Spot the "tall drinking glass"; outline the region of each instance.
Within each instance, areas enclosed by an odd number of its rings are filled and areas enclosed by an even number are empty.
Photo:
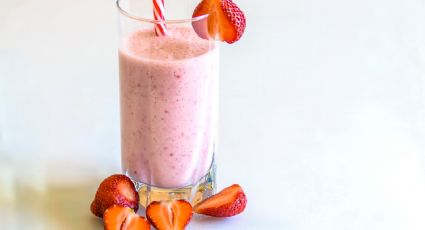
[[[117,0],[119,15],[119,58],[121,125],[121,143],[122,169],[134,182],[139,192],[141,205],[146,206],[152,201],[157,200],[185,199],[195,204],[211,195],[215,188],[215,173],[214,156],[217,138],[218,92],[218,48],[214,41],[207,40],[200,38],[193,28],[205,26],[208,15],[192,18],[191,14],[196,5],[196,1],[172,1],[166,7],[166,21],[153,20],[152,5],[151,0]],[[154,32],[156,26],[163,26],[166,32],[165,36],[160,36]]]

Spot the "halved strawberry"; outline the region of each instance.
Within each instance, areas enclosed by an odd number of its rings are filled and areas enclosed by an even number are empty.
[[[119,205],[113,205],[107,209],[104,213],[103,217],[104,223],[104,229],[107,230],[149,230],[150,226],[149,222],[143,217],[136,214],[131,208]]]
[[[111,206],[116,204],[129,207],[137,212],[139,203],[139,195],[135,189],[133,182],[125,175],[116,174],[111,176],[107,178],[100,184],[90,208],[93,214],[99,217],[102,217],[105,210]]]
[[[161,230],[183,230],[188,223],[189,223],[192,216],[192,208],[191,204],[184,200],[176,200],[174,201],[160,201],[162,202],[154,201],[148,206],[146,210],[146,215],[149,221],[156,229]]]
[[[104,212],[103,218],[105,230],[120,230],[124,222],[129,214],[133,212],[130,208],[118,205],[113,205]]]
[[[173,212],[173,222],[174,230],[177,230],[184,229],[186,225],[190,222],[192,215],[192,205],[188,202],[184,200],[178,200],[173,202],[171,208]]]
[[[218,39],[226,42],[230,44],[235,42],[239,40],[243,34],[246,26],[246,20],[244,14],[236,4],[231,0],[202,0],[198,5],[194,11],[192,16],[196,17],[208,14],[207,22],[205,24],[204,20],[194,22],[193,27],[199,36],[205,39]]]
[[[207,215],[217,217],[228,217],[236,215],[242,213],[246,207],[247,201],[246,195],[240,185],[236,184],[231,186],[224,189],[220,192],[212,196],[198,204],[194,208],[195,213]]]
[[[150,228],[150,224],[145,218],[134,213],[128,216],[122,226],[121,230],[145,230],[145,229],[149,230]]]

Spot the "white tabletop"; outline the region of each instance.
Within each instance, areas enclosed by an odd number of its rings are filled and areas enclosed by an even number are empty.
[[[217,155],[219,189],[237,182],[245,188],[248,198],[248,207],[242,215],[226,220],[196,218],[187,229],[245,229],[332,230],[425,230],[425,2],[421,0],[363,0],[349,1],[327,0],[291,0],[251,1],[235,0],[246,13],[248,26],[243,39],[234,45],[222,45],[221,53],[220,112],[220,146]],[[101,179],[120,170],[116,15],[114,2],[101,0],[15,0],[2,2],[0,8],[0,229],[102,229],[102,222],[89,214],[89,204]]]

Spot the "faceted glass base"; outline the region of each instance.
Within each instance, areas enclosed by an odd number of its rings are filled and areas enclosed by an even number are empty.
[[[195,184],[179,188],[172,189],[168,188],[163,188],[151,186],[143,183],[138,182],[134,182],[136,189],[139,193],[140,201],[140,205],[146,207],[153,201],[175,200],[182,199],[189,201],[193,206],[205,199],[214,194],[216,189],[216,185],[215,181],[216,175],[216,168],[214,162],[213,162],[207,174],[203,177]]]

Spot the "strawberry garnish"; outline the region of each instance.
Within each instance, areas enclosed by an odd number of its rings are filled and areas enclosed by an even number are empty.
[[[113,175],[107,178],[100,184],[90,208],[93,214],[101,218],[106,209],[113,205],[120,205],[129,207],[137,212],[139,203],[139,196],[135,188],[133,183],[127,176],[118,174],[117,175]]]
[[[150,226],[149,222],[143,217],[136,214],[131,208],[119,205],[113,205],[107,209],[104,213],[103,217],[104,221],[104,229],[107,230],[149,230]]]
[[[146,215],[149,221],[156,229],[161,230],[183,230],[188,223],[189,223],[192,216],[192,208],[191,204],[184,200],[176,200],[174,201],[160,201],[162,202],[154,201],[148,206],[146,210]]]
[[[246,207],[247,201],[246,195],[240,185],[236,184],[231,186],[224,189],[220,192],[212,196],[198,204],[194,208],[194,212],[210,216],[219,217],[228,217],[236,215],[242,213]]]
[[[230,44],[235,42],[239,40],[243,34],[246,26],[246,20],[244,14],[236,4],[231,0],[202,0],[198,5],[193,13],[193,17],[196,17],[204,15],[208,15],[206,25],[200,21],[195,21],[192,26],[199,36],[205,39],[218,39],[226,42]]]

